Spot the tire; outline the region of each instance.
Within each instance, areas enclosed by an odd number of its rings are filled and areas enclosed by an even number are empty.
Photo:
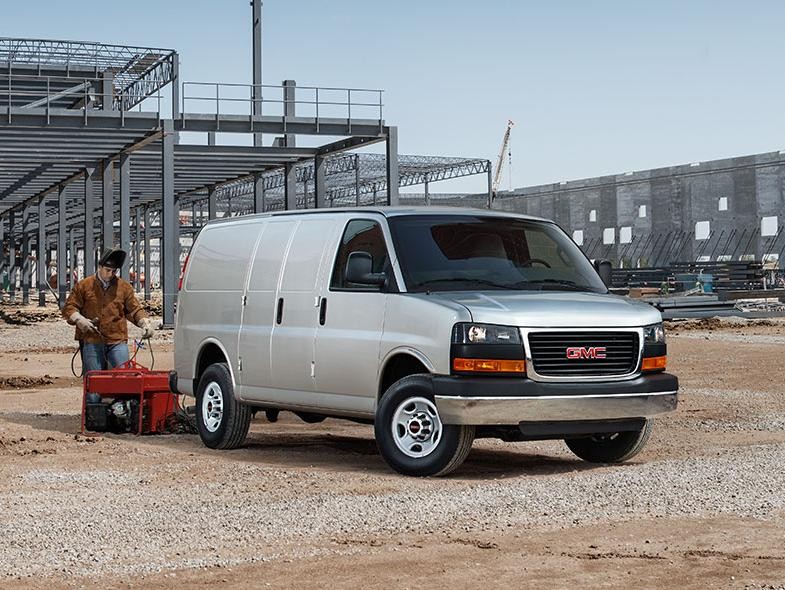
[[[396,382],[384,393],[377,408],[374,424],[375,439],[380,453],[390,467],[401,474],[421,477],[446,475],[460,466],[470,451],[475,432],[474,426],[442,424],[434,400],[432,385],[429,377],[425,375],[411,375]]]
[[[588,462],[595,463],[619,463],[630,459],[641,451],[649,439],[653,426],[653,420],[647,420],[641,430],[637,431],[620,432],[608,435],[595,435],[583,438],[565,439],[568,448],[578,457]]]
[[[236,400],[234,396],[231,375],[226,363],[216,363],[209,366],[203,373],[199,383],[196,399],[196,421],[199,434],[205,446],[215,449],[233,449],[239,447],[244,441],[248,433],[251,417],[251,407]]]

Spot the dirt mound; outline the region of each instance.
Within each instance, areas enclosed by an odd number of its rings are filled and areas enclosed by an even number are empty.
[[[47,374],[42,377],[14,376],[15,377],[0,377],[0,390],[5,389],[32,389],[55,383],[55,379],[51,376]]]
[[[60,319],[60,314],[59,309],[42,308],[34,310],[27,308],[14,306],[7,304],[3,304],[0,308],[0,322],[11,325],[22,326],[29,326],[40,322]]]

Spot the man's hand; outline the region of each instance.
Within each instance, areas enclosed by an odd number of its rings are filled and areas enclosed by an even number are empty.
[[[79,330],[84,334],[91,334],[99,332],[96,327],[93,323],[78,312],[74,312],[69,319],[70,322],[76,325]]]
[[[138,325],[143,331],[142,339],[150,339],[154,334],[154,328],[149,318],[143,318]]]

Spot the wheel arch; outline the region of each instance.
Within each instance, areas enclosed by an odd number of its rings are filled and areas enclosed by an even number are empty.
[[[433,366],[427,356],[414,349],[408,348],[401,348],[390,351],[384,360],[381,368],[377,391],[377,402],[388,388],[394,383],[400,379],[409,375],[426,373],[430,374],[434,372]]]
[[[194,371],[194,394],[197,391],[199,382],[203,373],[211,364],[223,362],[227,364],[232,382],[232,387],[236,392],[236,382],[232,364],[229,360],[229,356],[226,350],[219,340],[212,338],[206,338],[199,346],[199,352],[196,356]]]

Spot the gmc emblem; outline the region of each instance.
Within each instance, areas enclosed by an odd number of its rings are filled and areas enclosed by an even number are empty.
[[[566,359],[606,359],[606,347],[568,347],[566,350]]]

